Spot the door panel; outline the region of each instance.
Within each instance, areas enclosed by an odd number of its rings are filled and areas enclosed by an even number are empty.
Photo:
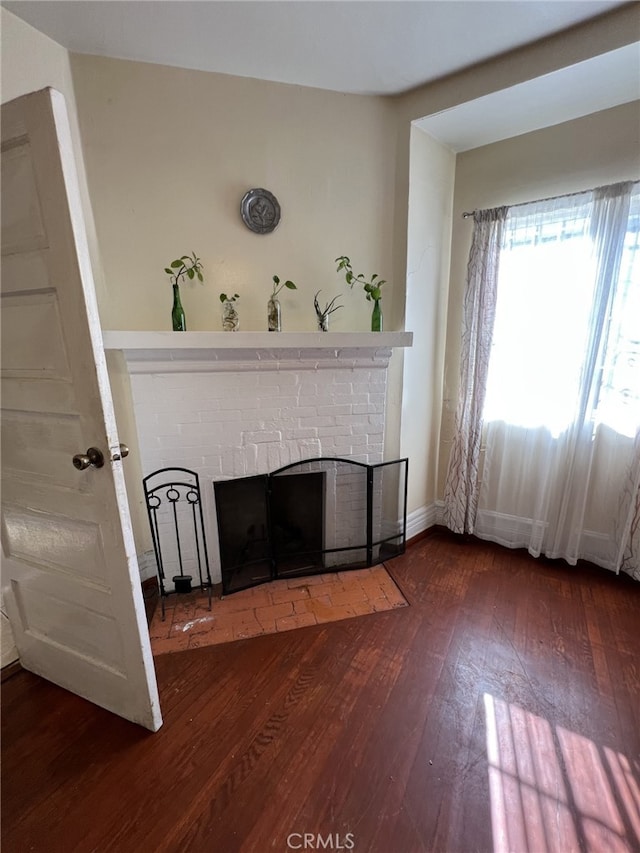
[[[46,89],[2,106],[2,492],[3,589],[22,665],[96,703],[154,731],[162,722],[120,457],[112,459],[119,444],[113,410],[64,101],[59,93]],[[72,456],[85,453],[89,447],[99,447],[105,459],[104,467],[76,470]]]

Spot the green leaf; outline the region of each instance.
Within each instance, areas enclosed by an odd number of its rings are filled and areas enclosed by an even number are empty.
[[[280,280],[278,276],[276,275],[274,275],[273,278],[274,283],[277,285],[280,283]]]
[[[193,269],[188,269],[186,272],[189,279],[191,280],[194,278],[195,274]]]
[[[220,296],[219,296],[221,303],[227,301],[227,295],[224,293],[220,293]]]
[[[371,278],[371,282],[373,282],[378,276],[377,274],[373,274]]]
[[[175,269],[180,267],[184,265],[183,264],[182,260],[177,259],[173,261],[172,261],[170,266]]]
[[[173,274],[173,270],[169,268],[165,268],[164,270],[167,274],[171,275]]]
[[[297,289],[296,285],[292,281],[288,280],[285,282],[285,286],[289,289],[293,290]]]
[[[203,277],[202,275],[198,270],[197,275],[197,276],[200,282],[203,282]]]

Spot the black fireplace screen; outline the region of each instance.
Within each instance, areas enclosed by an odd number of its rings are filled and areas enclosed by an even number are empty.
[[[323,457],[292,464],[266,475],[215,482],[214,487],[221,564],[223,595],[274,579],[368,567],[405,552],[408,459],[371,465],[344,459]]]

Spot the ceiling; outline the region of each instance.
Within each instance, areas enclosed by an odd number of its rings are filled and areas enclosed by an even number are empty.
[[[72,52],[149,62],[358,94],[397,95],[606,13],[627,3],[603,0],[227,0],[1,0],[4,7]],[[463,151],[640,98],[640,47],[637,43],[421,120],[420,126],[456,151]]]
[[[638,44],[633,44],[493,93],[421,119],[416,124],[457,152],[461,152],[591,114],[595,112],[640,99],[640,52]]]
[[[3,6],[72,52],[151,62],[359,94],[397,94],[550,35],[625,4],[611,0],[508,0],[298,0],[103,0],[5,0]]]

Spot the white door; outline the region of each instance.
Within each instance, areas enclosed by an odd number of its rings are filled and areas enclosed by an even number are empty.
[[[3,588],[22,666],[109,710],[156,732],[162,721],[124,483],[117,436],[65,105],[61,94],[49,88],[2,105],[2,268],[1,291],[2,335],[2,516]],[[72,457],[86,454],[93,447],[105,457],[103,467],[76,468]]]

